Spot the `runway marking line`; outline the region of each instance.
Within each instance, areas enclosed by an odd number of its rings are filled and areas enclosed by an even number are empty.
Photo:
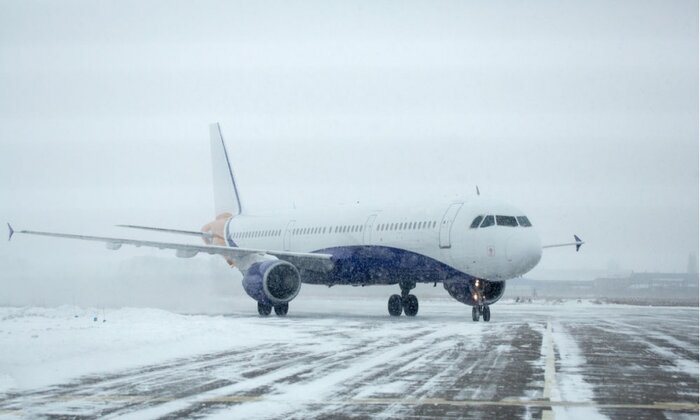
[[[469,406],[492,406],[533,407],[551,408],[558,407],[584,407],[630,409],[681,411],[699,411],[699,403],[677,402],[627,403],[598,403],[591,401],[562,401],[507,399],[494,401],[486,400],[450,400],[439,398],[406,399],[398,398],[366,398],[362,399],[334,400],[330,399],[326,400],[298,400],[299,404],[377,405],[391,405],[395,404],[417,406],[430,405]],[[140,402],[167,402],[180,399],[175,397],[156,397],[125,395],[99,396],[81,395],[65,395],[58,399],[64,401],[78,400]],[[266,396],[233,395],[208,398],[202,402],[209,403],[238,403],[253,402],[265,400]],[[23,410],[4,409],[0,411],[4,414],[17,414]]]
[[[552,385],[556,383],[555,377],[556,373],[555,361],[553,344],[551,323],[548,320],[545,334],[543,338],[543,345],[545,346],[546,352],[544,379],[543,399],[551,401],[551,393]],[[542,420],[555,420],[554,412],[551,410],[543,410],[542,415]]]

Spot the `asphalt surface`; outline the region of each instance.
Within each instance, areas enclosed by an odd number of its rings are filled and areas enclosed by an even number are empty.
[[[279,329],[280,341],[251,347],[242,338],[240,347],[98,376],[88,376],[50,387],[0,395],[0,417],[13,418],[181,418],[185,417],[258,418],[601,418],[657,419],[698,418],[698,308],[661,308],[567,303],[563,305],[497,304],[492,307],[492,322],[472,323],[469,309],[434,302],[423,302],[417,318],[366,315],[349,303],[334,312],[291,309],[289,317],[264,320]],[[246,313],[228,315],[238,322],[260,322],[259,317]],[[284,340],[291,330],[295,333],[293,340]]]

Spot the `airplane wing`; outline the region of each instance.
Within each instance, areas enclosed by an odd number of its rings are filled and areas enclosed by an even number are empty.
[[[548,248],[561,247],[570,246],[574,246],[576,247],[576,251],[578,252],[580,248],[585,242],[580,239],[577,235],[574,235],[575,242],[562,243],[556,244],[546,245],[542,246],[543,249]]]
[[[176,251],[176,256],[182,258],[190,258],[200,253],[204,253],[212,255],[220,255],[232,261],[236,266],[245,271],[250,264],[265,256],[271,256],[294,264],[297,268],[323,272],[330,271],[333,267],[332,255],[328,254],[292,252],[287,251],[267,250],[211,245],[199,245],[117,238],[58,233],[26,230],[15,231],[8,222],[9,234],[8,241],[16,233],[73,239],[101,242],[105,243],[108,249],[117,250],[123,245],[132,245],[138,247],[149,247],[161,249],[171,249]]]
[[[128,225],[120,224],[114,226],[120,227],[143,230],[154,231],[164,233],[172,233],[186,235],[201,237],[210,241],[215,237],[223,238],[210,232],[192,231],[175,229],[171,229],[155,227],[144,226],[136,225]]]

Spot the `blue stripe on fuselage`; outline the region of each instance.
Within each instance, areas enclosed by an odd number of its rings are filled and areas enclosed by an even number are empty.
[[[328,273],[324,273],[302,270],[302,282],[311,284],[342,285],[370,285],[395,284],[401,281],[412,281],[423,283],[442,282],[446,280],[462,280],[467,281],[473,277],[455,269],[446,264],[424,255],[401,249],[381,246],[345,246],[320,249],[313,252],[333,255],[334,269]]]

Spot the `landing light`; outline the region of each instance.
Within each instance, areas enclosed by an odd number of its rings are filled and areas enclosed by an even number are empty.
[[[478,294],[474,293],[473,296],[473,298],[476,302],[478,299]]]
[[[480,285],[478,278],[475,282],[475,286],[478,287],[479,287],[479,283]]]

